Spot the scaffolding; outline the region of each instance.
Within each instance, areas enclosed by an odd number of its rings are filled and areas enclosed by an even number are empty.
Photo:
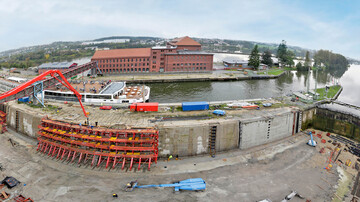
[[[143,165],[147,166],[149,171],[152,162],[157,163],[158,153],[158,130],[150,129],[110,129],[98,127],[91,127],[78,125],[56,121],[44,118],[39,126],[38,149],[36,150],[54,158],[70,162],[74,162],[76,160],[78,164],[91,164],[91,167],[98,167],[102,164],[105,164],[105,168],[115,169],[116,165],[121,165],[122,171],[127,165],[131,171],[136,164],[139,171]]]

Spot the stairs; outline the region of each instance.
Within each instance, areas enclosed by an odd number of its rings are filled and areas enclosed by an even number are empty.
[[[216,152],[216,136],[217,126],[210,126],[210,131],[208,144],[209,144],[209,153],[214,159]]]

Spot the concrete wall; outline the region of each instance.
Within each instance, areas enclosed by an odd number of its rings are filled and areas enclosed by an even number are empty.
[[[212,123],[204,123],[194,124],[182,126],[160,126],[159,139],[159,156],[167,156],[168,154],[175,155],[184,156],[188,156],[208,153],[208,149],[210,129],[211,126],[217,126],[216,137],[216,151],[223,151],[233,149],[238,147],[239,129],[238,125],[238,121],[234,120],[227,120],[220,123],[216,122]]]
[[[241,132],[240,137],[240,142],[239,149],[245,149],[275,141],[292,135],[294,120],[294,114],[291,112],[286,112],[288,113],[279,114],[275,116],[264,118],[266,117],[260,117],[252,119],[244,120],[240,121]]]
[[[13,107],[6,106],[7,120],[7,125],[12,129],[18,132],[29,136],[35,138],[37,137],[38,127],[38,126],[41,122],[42,116],[38,116],[27,113],[20,109]],[[18,123],[17,125],[16,116],[16,112],[18,112]]]

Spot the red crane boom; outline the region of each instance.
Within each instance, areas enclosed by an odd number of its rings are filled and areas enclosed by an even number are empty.
[[[16,87],[11,90],[0,95],[0,103],[2,103],[2,99],[6,98],[6,97],[14,95],[20,92],[29,86],[36,82],[43,80],[48,75],[52,76],[54,78],[70,90],[76,95],[82,109],[85,116],[85,117],[89,117],[88,116],[85,110],[81,101],[81,94],[80,94],[74,89],[63,75],[59,70],[49,70],[45,72],[36,77],[31,80],[24,83]],[[62,81],[54,74],[57,74],[61,77],[63,81]]]

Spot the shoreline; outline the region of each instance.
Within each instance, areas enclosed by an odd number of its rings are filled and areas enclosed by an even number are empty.
[[[149,79],[128,79],[114,80],[117,81],[124,81],[130,84],[137,84],[142,83],[140,84],[147,83],[165,83],[186,82],[191,82],[218,81],[225,81],[223,82],[229,81],[233,81],[252,80],[273,79],[279,78],[281,76],[285,74],[285,71],[278,75],[262,75],[246,76],[226,77],[214,77],[194,78],[169,78]]]

